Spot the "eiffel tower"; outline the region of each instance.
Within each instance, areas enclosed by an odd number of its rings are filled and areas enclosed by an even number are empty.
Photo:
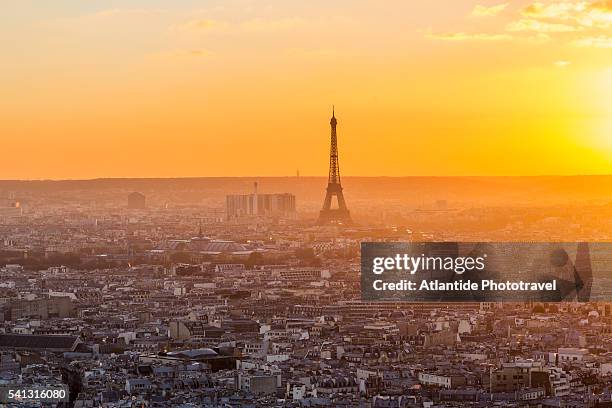
[[[328,183],[326,194],[322,209],[319,216],[318,225],[339,224],[351,224],[351,218],[343,194],[343,189],[341,185],[338,155],[336,127],[337,123],[335,116],[335,110],[333,109],[330,123],[331,127],[331,137],[330,160]],[[338,208],[332,208],[332,200],[335,195],[337,200]]]

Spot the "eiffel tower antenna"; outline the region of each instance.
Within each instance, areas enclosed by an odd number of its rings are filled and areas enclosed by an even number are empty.
[[[322,210],[320,212],[318,223],[319,225],[334,224],[351,224],[351,218],[343,194],[343,189],[341,185],[338,153],[336,128],[337,124],[337,120],[335,117],[335,107],[333,104],[332,111],[332,117],[330,121],[331,129],[330,164],[328,178],[328,184]],[[332,208],[332,203],[333,197],[337,198],[338,208]]]

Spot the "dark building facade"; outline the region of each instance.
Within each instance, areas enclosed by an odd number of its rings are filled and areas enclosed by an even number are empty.
[[[144,195],[138,192],[134,192],[128,195],[128,208],[131,209],[144,209],[145,207],[145,203],[146,199]]]
[[[271,194],[256,194],[230,195],[226,196],[226,215],[229,220],[245,216],[293,217],[296,211],[296,200],[294,195],[289,193]]]

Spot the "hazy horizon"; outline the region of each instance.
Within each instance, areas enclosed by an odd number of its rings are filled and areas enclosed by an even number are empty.
[[[593,200],[612,203],[612,175],[588,176],[492,176],[470,177],[444,176],[382,177],[367,177],[347,176],[342,178],[342,184],[349,206],[354,206],[356,200],[379,204],[387,200],[398,200],[411,203],[434,202],[438,200],[447,200],[451,202],[512,203],[583,203]],[[12,181],[0,180],[0,192],[15,192],[24,197],[50,193],[59,200],[77,201],[91,192],[108,200],[122,202],[128,192],[137,191],[144,193],[150,202],[162,203],[171,200],[196,203],[205,200],[224,200],[227,194],[251,194],[257,181],[259,193],[290,193],[295,194],[299,204],[310,202],[317,207],[321,205],[327,184],[327,178],[322,176],[253,177],[152,178],[105,178],[85,180],[50,180]]]
[[[109,176],[74,178],[0,178],[0,183],[5,182],[55,182],[111,180],[170,180],[193,179],[285,179],[289,178],[298,179],[314,178],[317,179],[327,179],[328,175],[324,174],[318,175],[295,175],[230,175],[188,176]],[[341,179],[358,178],[391,178],[395,179],[410,178],[514,178],[564,178],[587,177],[612,177],[612,173],[593,173],[591,174],[533,174],[527,175],[513,174],[491,175],[468,174],[464,175],[446,175],[442,174],[438,175],[433,174],[427,175],[342,175]]]

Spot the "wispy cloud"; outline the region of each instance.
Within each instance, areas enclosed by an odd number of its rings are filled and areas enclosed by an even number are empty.
[[[576,31],[582,28],[571,25],[560,23],[551,23],[538,20],[534,19],[522,19],[510,23],[505,27],[509,31],[532,31],[542,33],[548,33],[571,32]]]
[[[583,47],[606,48],[612,48],[612,36],[608,36],[602,35],[603,36],[591,37],[585,37],[575,40],[572,44],[579,47]]]
[[[535,2],[526,6],[521,10],[521,14],[526,17],[543,19],[557,19],[566,20],[570,19],[578,13],[584,12],[587,8],[587,2],[582,1],[570,2],[562,1],[564,2],[554,2],[546,4],[539,2]]]
[[[474,33],[456,32],[451,32],[439,33],[428,31],[426,34],[426,38],[438,40],[453,41],[468,41],[472,40],[481,41],[499,41],[508,40],[512,39],[512,36],[507,34]]]
[[[590,8],[595,9],[597,9],[603,11],[612,12],[612,0],[599,0],[601,1],[596,1],[592,3],[591,2]]]
[[[607,29],[612,25],[612,1],[608,0],[604,0],[602,1],[598,1],[591,3],[587,11],[581,20],[582,24],[589,26],[595,26]]]
[[[570,65],[571,63],[570,61],[564,60],[557,60],[559,61],[555,61],[554,64],[555,66],[560,68],[564,68]]]
[[[497,4],[499,5],[490,6],[476,5],[472,11],[470,16],[477,17],[489,17],[496,16],[507,8],[508,3]]]
[[[610,48],[610,39],[609,30],[612,26],[612,0],[548,0],[530,2],[522,8],[509,13],[510,19],[505,21],[504,26],[492,31],[480,32],[477,21],[471,20],[472,28],[455,32],[425,32],[426,37],[434,39],[452,41],[485,40],[510,40],[525,41],[536,44],[551,41],[558,41],[565,44],[570,44],[583,47]],[[470,17],[480,17],[495,16],[508,9],[509,2],[490,6],[476,5],[471,13]]]
[[[612,1],[608,0],[602,0],[593,2],[581,1],[567,1],[547,3],[535,2],[526,6],[521,10],[521,14],[525,17],[539,20],[550,21],[562,21],[568,24],[572,24],[578,27],[591,28],[609,28],[612,24]]]

